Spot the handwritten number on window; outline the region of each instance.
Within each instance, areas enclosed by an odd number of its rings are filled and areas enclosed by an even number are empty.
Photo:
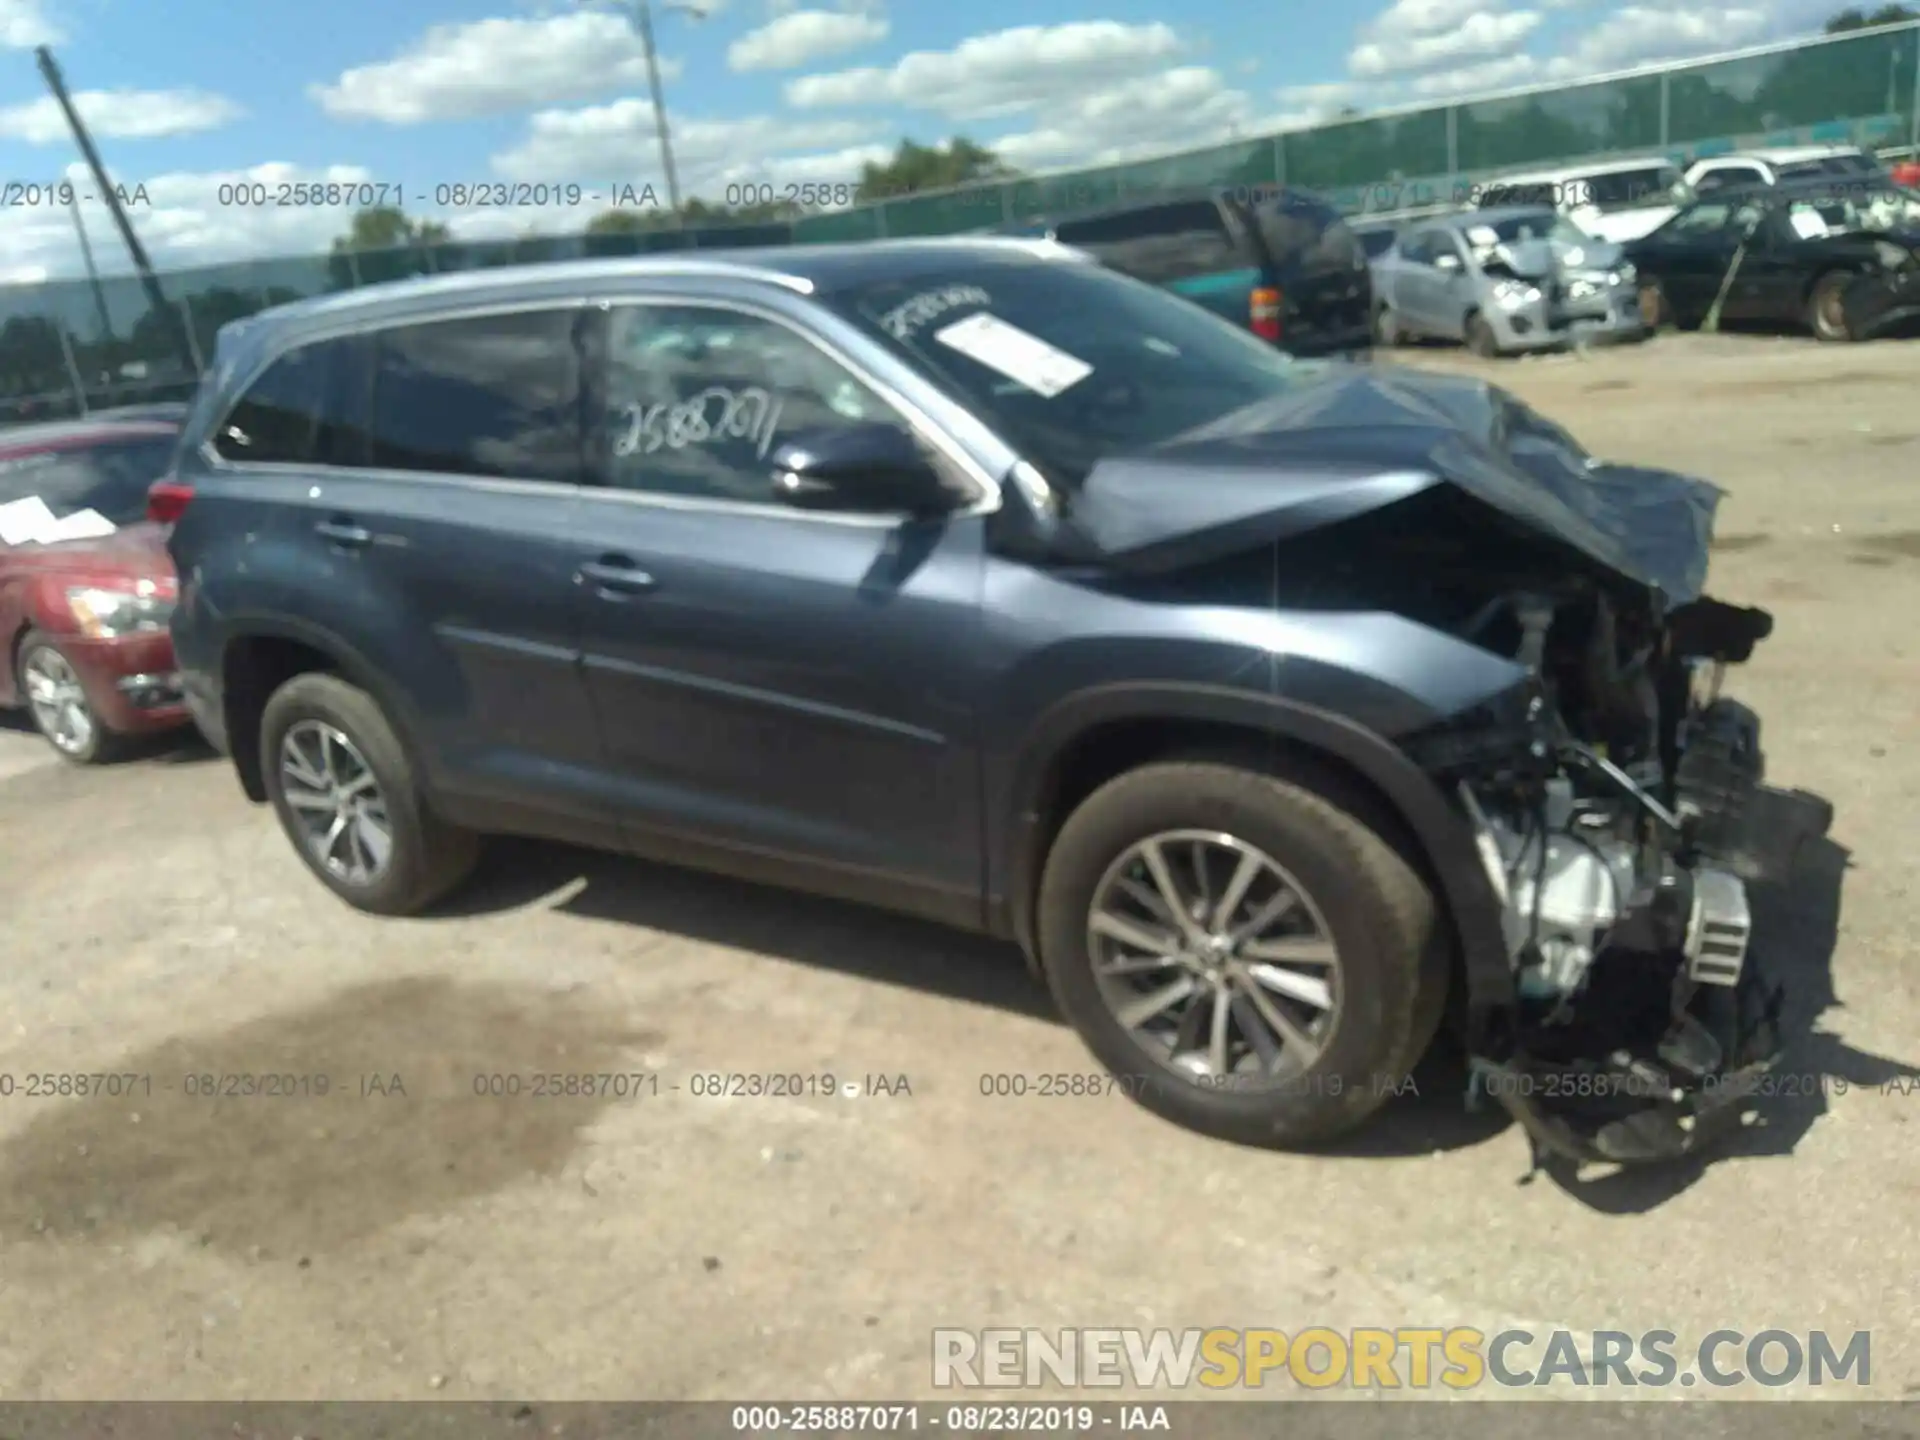
[[[713,386],[692,399],[681,402],[626,406],[627,426],[614,444],[615,457],[623,459],[653,454],[664,448],[678,452],[688,447],[730,440],[752,440],[756,457],[764,459],[777,433],[783,403],[758,386],[736,391]]]

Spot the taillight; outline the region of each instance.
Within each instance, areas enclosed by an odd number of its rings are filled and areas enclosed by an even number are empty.
[[[1252,290],[1250,304],[1250,327],[1255,334],[1268,341],[1277,342],[1282,338],[1282,293],[1278,288],[1260,287]]]
[[[192,485],[171,479],[164,479],[154,483],[149,489],[147,500],[147,518],[152,522],[168,525],[178,522],[192,499],[194,493]]]

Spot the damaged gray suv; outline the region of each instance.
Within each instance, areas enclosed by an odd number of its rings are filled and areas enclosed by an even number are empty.
[[[1309,1146],[1358,1128],[1452,1018],[1487,1092],[1548,1151],[1638,1161],[1696,1149],[1774,1058],[1779,992],[1756,969],[1746,884],[1781,873],[1831,818],[1819,801],[1764,786],[1756,717],[1717,689],[1772,621],[1702,594],[1717,490],[1700,480],[1593,460],[1561,429],[1484,383],[1289,356],[1192,305],[1048,243],[999,239],[888,243],[499,269],[330,295],[228,327],[173,472],[153,492],[181,578],[173,638],[194,714],[323,885],[365,912],[417,913],[464,881],[486,833],[558,838],[888,907],[1018,942],[1115,1084],[1178,1123],[1237,1141]]]

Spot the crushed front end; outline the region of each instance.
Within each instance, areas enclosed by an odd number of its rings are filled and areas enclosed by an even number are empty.
[[[1458,802],[1501,910],[1514,999],[1504,1014],[1477,1016],[1470,1032],[1473,1099],[1498,1103],[1526,1128],[1537,1150],[1577,1161],[1634,1163],[1686,1156],[1735,1128],[1779,1058],[1782,990],[1756,960],[1749,886],[1785,882],[1804,843],[1827,832],[1832,810],[1816,797],[1766,786],[1758,716],[1719,692],[1727,665],[1744,661],[1773,626],[1769,615],[1703,598],[1664,616],[1656,604],[1621,606],[1600,587],[1573,585],[1556,594],[1508,594],[1490,603],[1465,627],[1469,637],[1511,653],[1529,672],[1521,687],[1416,739],[1408,751]]]

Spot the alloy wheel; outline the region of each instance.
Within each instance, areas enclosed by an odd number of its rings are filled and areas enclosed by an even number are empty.
[[[1330,931],[1311,897],[1273,857],[1231,834],[1184,829],[1158,833],[1131,846],[1108,869],[1096,888],[1088,919],[1088,949],[1098,990],[1111,1013],[1156,1062],[1195,1084],[1256,1091],[1280,1087],[1312,1066],[1333,1039],[1342,1009],[1341,963]]]
[[[323,869],[346,884],[359,887],[373,885],[387,872],[393,858],[393,832],[385,797],[370,765],[352,740],[338,728],[323,721],[305,720],[290,727],[281,743],[279,770],[282,793],[310,855]]]
[[[1819,326],[1828,337],[1840,337],[1847,332],[1845,287],[1838,285],[1830,285],[1824,288],[1817,301]]]
[[[21,669],[29,705],[39,729],[60,752],[71,757],[84,754],[94,739],[97,724],[78,677],[67,658],[51,647],[41,646],[30,655]]]

